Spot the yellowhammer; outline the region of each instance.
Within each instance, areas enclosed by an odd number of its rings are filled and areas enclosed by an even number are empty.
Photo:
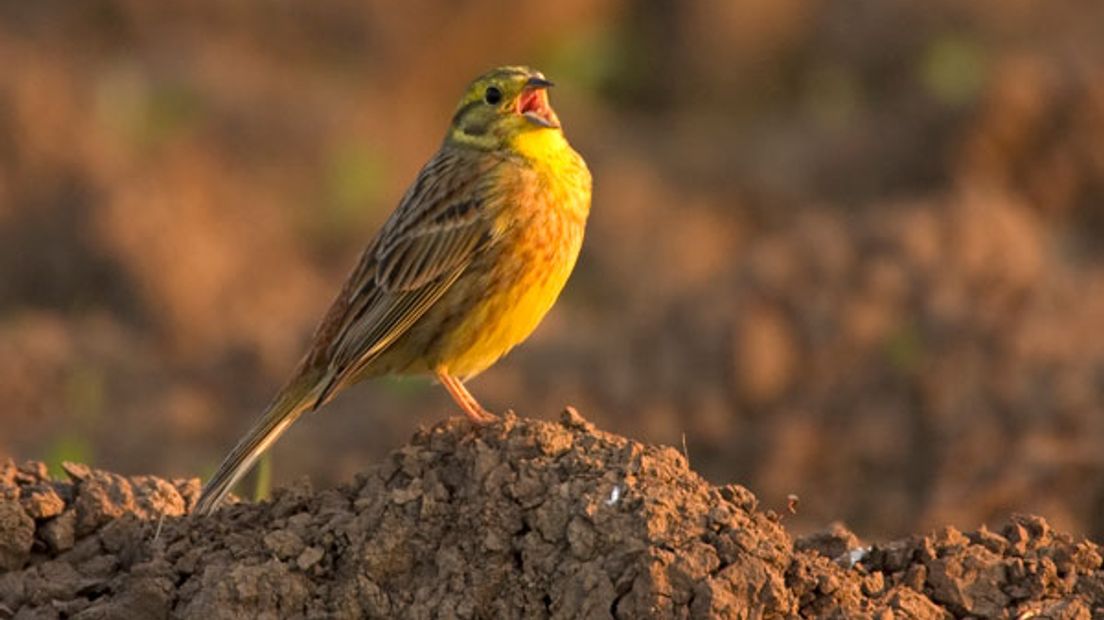
[[[315,332],[310,349],[286,385],[205,486],[195,511],[210,513],[253,463],[303,412],[321,407],[343,388],[362,379],[387,374],[434,374],[471,421],[484,424],[494,419],[464,387],[463,381],[481,372],[530,335],[553,304],[573,269],[583,238],[591,197],[591,177],[584,161],[568,144],[546,94],[551,84],[541,73],[525,67],[498,67],[473,81],[461,99],[441,148],[422,169],[396,209],[369,245]]]

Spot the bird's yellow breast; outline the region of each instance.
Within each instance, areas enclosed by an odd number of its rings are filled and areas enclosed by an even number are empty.
[[[581,246],[590,200],[590,176],[582,159],[567,143],[560,131],[529,131],[514,142],[523,163],[503,168],[499,183],[508,188],[495,219],[495,227],[501,236],[497,250],[487,255],[492,264],[481,279],[456,283],[461,287],[481,292],[443,351],[442,362],[453,375],[470,376],[482,371],[531,334],[556,301],[572,271]]]

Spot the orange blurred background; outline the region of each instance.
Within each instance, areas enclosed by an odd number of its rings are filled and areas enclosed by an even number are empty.
[[[558,84],[551,95],[570,139],[589,162],[595,179],[594,205],[583,256],[561,302],[530,341],[471,384],[487,407],[551,420],[568,403],[606,430],[688,449],[692,465],[715,483],[744,483],[775,509],[797,493],[801,511],[787,522],[800,531],[838,519],[874,539],[942,525],[996,524],[1011,511],[1039,512],[1060,527],[1102,538],[1104,526],[1104,3],[1093,0],[874,1],[747,0],[704,3],[569,0],[531,5],[433,0],[406,2],[170,2],[48,0],[0,5],[0,454],[167,476],[208,475],[281,383],[356,257],[438,143],[466,81],[493,65],[523,63],[538,67]],[[422,379],[364,383],[297,425],[273,450],[277,484],[308,474],[317,486],[335,485],[403,443],[417,427],[456,413],[444,392]]]

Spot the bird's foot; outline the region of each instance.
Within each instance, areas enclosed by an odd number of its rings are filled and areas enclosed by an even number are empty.
[[[476,404],[472,408],[464,407],[464,415],[474,424],[481,426],[491,424],[499,420],[499,417]]]

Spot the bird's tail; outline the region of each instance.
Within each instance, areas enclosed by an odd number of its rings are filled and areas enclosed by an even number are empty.
[[[298,372],[296,377],[284,387],[248,432],[225,458],[214,475],[206,483],[193,512],[199,514],[209,514],[218,506],[229,491],[250,469],[261,454],[306,411],[316,408],[319,404],[317,394],[319,385],[315,378]]]

